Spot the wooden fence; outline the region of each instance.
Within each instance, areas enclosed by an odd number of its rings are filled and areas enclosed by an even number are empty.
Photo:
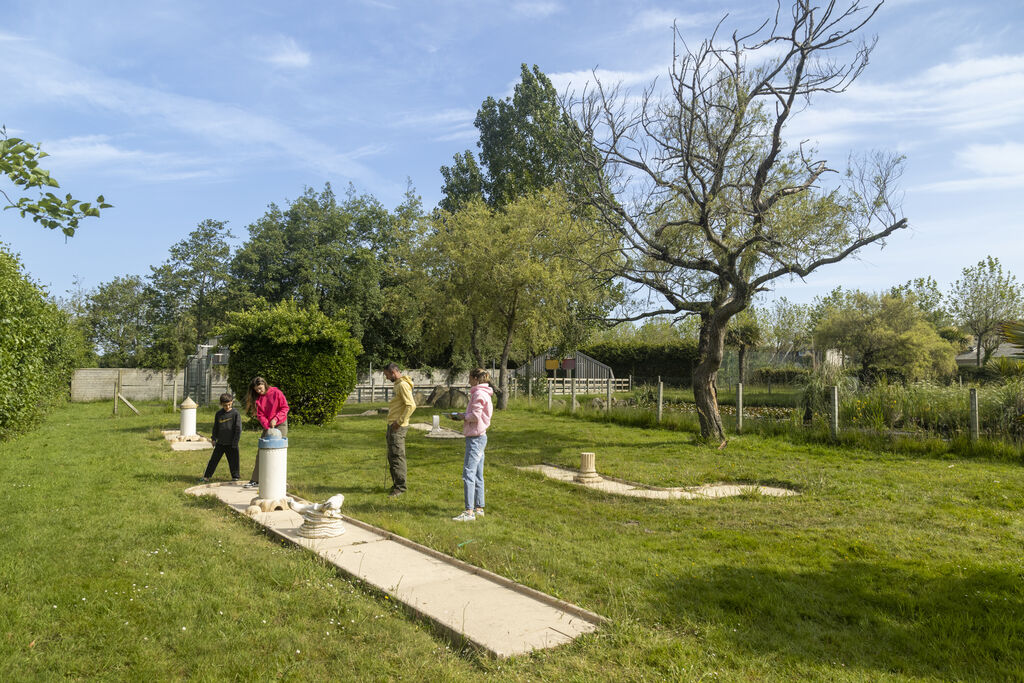
[[[569,395],[573,393],[573,384],[575,380],[575,394],[606,394],[610,382],[612,392],[627,392],[632,390],[632,378],[597,379],[549,378],[547,382],[553,395]],[[360,383],[347,398],[347,403],[372,403],[389,401],[393,392],[393,384],[383,383]],[[468,392],[469,384],[416,384],[413,389],[418,393],[431,390],[437,386],[449,387]],[[518,386],[518,382],[510,381],[511,395],[516,396],[524,393],[524,389]],[[496,379],[491,386],[496,386]],[[542,393],[546,395],[546,389]]]

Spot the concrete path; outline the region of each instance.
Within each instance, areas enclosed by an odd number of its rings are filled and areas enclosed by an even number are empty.
[[[795,491],[783,488],[756,485],[720,484],[708,484],[696,487],[661,488],[644,486],[640,484],[607,478],[591,483],[581,483],[574,480],[578,471],[546,464],[518,467],[519,470],[540,472],[547,477],[561,481],[612,494],[653,499],[707,499],[737,496],[747,493],[757,493],[763,495],[779,497],[783,496],[800,495]]]
[[[274,534],[316,553],[347,575],[363,580],[434,623],[457,643],[466,642],[481,650],[502,658],[560,645],[593,631],[606,621],[603,617],[401,537],[351,518],[344,517],[346,533],[331,539],[306,539],[297,534],[303,518],[291,510],[260,513],[253,518]],[[185,493],[198,496],[213,495],[243,515],[255,492],[235,484],[215,483],[190,487]]]

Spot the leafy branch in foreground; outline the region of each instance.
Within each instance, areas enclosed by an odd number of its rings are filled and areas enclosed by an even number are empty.
[[[0,172],[7,176],[20,193],[39,188],[38,196],[34,198],[26,196],[12,196],[4,188],[0,188],[5,210],[15,209],[23,218],[27,217],[49,229],[60,229],[67,237],[74,236],[81,220],[87,217],[99,217],[101,209],[111,208],[102,195],[98,196],[94,202],[81,202],[68,193],[63,198],[41,188],[59,188],[59,184],[49,171],[39,166],[39,161],[48,155],[38,146],[16,137],[9,137],[5,127],[0,127]]]

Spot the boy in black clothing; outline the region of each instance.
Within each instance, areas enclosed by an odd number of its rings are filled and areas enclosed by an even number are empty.
[[[233,396],[229,393],[223,393],[220,398],[221,409],[215,415],[212,437],[215,446],[203,476],[201,482],[209,482],[223,454],[227,455],[232,481],[236,482],[240,480],[239,467],[239,441],[241,433],[241,418],[239,412],[233,408]]]

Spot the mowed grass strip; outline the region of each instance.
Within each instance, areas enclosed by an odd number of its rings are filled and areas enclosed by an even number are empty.
[[[340,576],[306,552],[274,541],[257,526],[209,499],[195,499],[182,493],[201,473],[209,452],[171,452],[158,430],[176,427],[177,415],[158,405],[142,405],[143,417],[112,418],[107,403],[66,406],[37,431],[0,446],[6,513],[0,540],[0,679],[15,680],[54,678],[364,680],[745,680],[1015,680],[1024,672],[1024,566],[1024,473],[1019,465],[1000,461],[920,459],[750,436],[732,438],[725,452],[694,445],[693,434],[610,424],[520,409],[495,413],[487,451],[487,518],[463,525],[449,521],[462,507],[462,441],[429,440],[409,430],[409,494],[388,500],[382,417],[347,417],[325,427],[293,426],[289,434],[289,489],[310,500],[345,493],[344,512],[607,616],[611,625],[566,647],[500,662],[460,651],[382,596]],[[602,494],[519,471],[516,466],[547,462],[576,467],[581,450],[594,450],[601,473],[654,485],[679,486],[735,481],[791,486],[802,495],[783,499],[749,496],[711,501],[649,501]],[[257,432],[245,432],[242,442],[242,475],[251,470]],[[214,411],[199,411],[200,431],[208,430]],[[430,410],[419,410],[412,420],[430,423]],[[224,461],[215,478],[228,479]]]

